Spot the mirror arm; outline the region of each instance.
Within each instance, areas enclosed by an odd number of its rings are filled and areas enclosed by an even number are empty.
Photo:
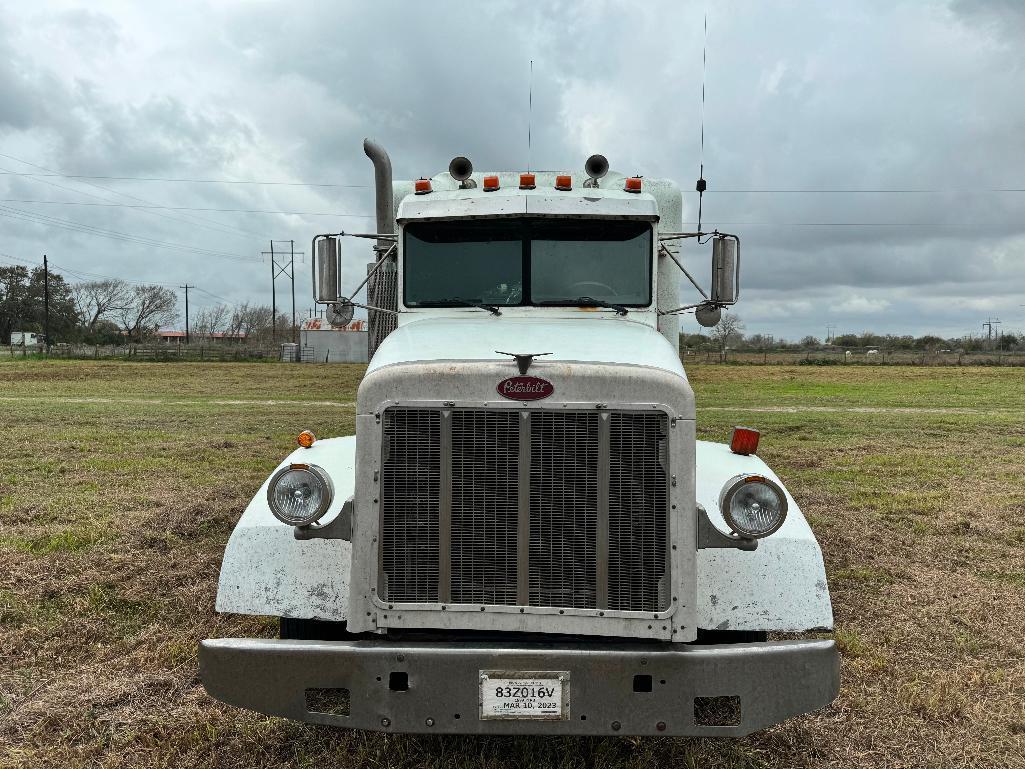
[[[369,270],[365,278],[352,293],[351,296],[355,296],[367,284],[370,279],[379,269],[397,248],[397,242],[394,242],[384,253],[376,263],[373,268]]]
[[[708,300],[708,295],[684,267],[680,261],[669,250],[663,243],[660,243],[660,249],[668,256],[669,256],[702,296],[706,300]]]
[[[398,316],[399,312],[395,310],[357,303],[349,300],[349,303],[356,307],[359,307],[364,309],[376,311]]]
[[[700,307],[712,304],[711,302],[707,301],[682,306],[668,311],[658,311],[658,315],[662,316],[675,314]]]

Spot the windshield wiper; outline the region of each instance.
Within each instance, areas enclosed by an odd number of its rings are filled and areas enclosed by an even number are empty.
[[[599,307],[612,309],[616,311],[617,315],[625,316],[629,313],[625,306],[613,303],[587,296],[582,296],[575,299],[545,300],[547,301],[538,302],[539,305],[573,305],[587,307]]]
[[[457,305],[469,307],[474,307],[488,311],[494,315],[499,316],[503,313],[494,305],[485,303],[475,300],[469,300],[457,297],[453,297],[448,299],[438,300],[432,303],[439,305]]]

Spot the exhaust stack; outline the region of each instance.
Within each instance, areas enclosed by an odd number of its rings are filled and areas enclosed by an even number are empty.
[[[395,235],[395,219],[391,161],[385,149],[374,140],[367,137],[364,141],[364,152],[373,163],[375,172],[376,220],[377,233],[383,235]],[[391,257],[370,278],[368,284],[368,304],[388,310],[397,310],[397,274],[395,258]],[[378,347],[387,335],[397,327],[397,317],[391,313],[368,310],[368,358],[372,359]],[[375,261],[366,268],[370,271],[391,245],[391,240],[379,239],[375,249]]]

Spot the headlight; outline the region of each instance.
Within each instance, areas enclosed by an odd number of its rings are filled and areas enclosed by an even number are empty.
[[[726,483],[721,493],[719,501],[720,509],[726,522],[732,530],[741,536],[749,538],[760,538],[770,535],[780,528],[785,520],[788,507],[786,495],[778,484],[762,476],[745,474],[736,476]]]
[[[275,517],[286,524],[297,526],[307,526],[319,520],[327,511],[333,499],[333,487],[330,479],[323,469],[315,465],[301,464],[291,464],[278,470],[271,479],[268,488],[267,495],[270,508]]]

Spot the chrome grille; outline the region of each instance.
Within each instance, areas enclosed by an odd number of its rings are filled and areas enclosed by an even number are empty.
[[[654,413],[612,413],[610,417],[609,486],[609,578],[608,605],[610,609],[656,611],[666,606],[667,540],[666,510],[667,496],[665,445],[666,433],[666,416]]]
[[[529,604],[533,606],[563,606],[571,608],[596,608],[596,552],[599,413],[535,412],[531,419],[529,588]]]
[[[383,412],[383,456],[381,480],[381,595],[389,601],[402,602],[537,606],[648,612],[668,609],[668,419],[662,412],[646,411],[392,408]]]
[[[439,597],[439,521],[441,476],[440,459],[441,415],[439,411],[427,409],[389,409],[384,413],[381,491],[381,568],[386,581],[380,588],[391,600],[413,602],[437,602]]]
[[[478,411],[452,411],[451,574],[451,600],[458,603],[517,604],[518,471],[516,462],[508,459],[519,455],[519,414],[511,411]]]

